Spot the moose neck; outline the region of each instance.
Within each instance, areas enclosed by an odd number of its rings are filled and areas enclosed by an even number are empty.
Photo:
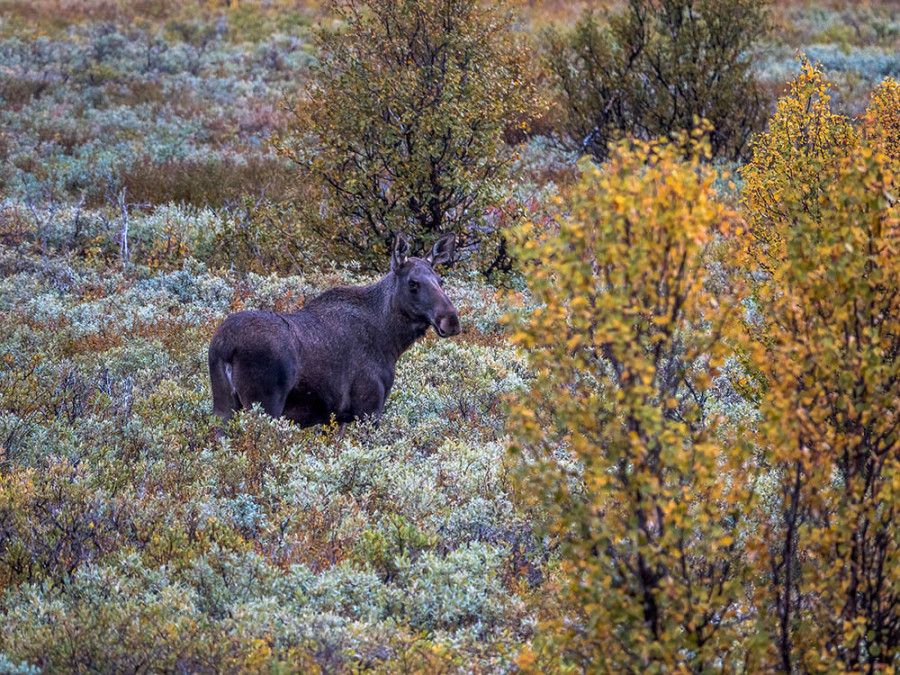
[[[425,335],[430,324],[420,320],[415,320],[397,306],[395,299],[396,287],[396,277],[393,272],[389,272],[378,282],[367,288],[373,293],[374,304],[381,316],[377,333],[380,347],[384,350],[386,356],[390,357],[395,363],[399,358],[416,340]]]

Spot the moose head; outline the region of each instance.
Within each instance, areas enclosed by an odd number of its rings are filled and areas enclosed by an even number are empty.
[[[395,304],[408,316],[415,321],[420,321],[432,326],[440,337],[447,337],[460,334],[461,328],[456,309],[443,291],[443,280],[434,270],[435,266],[448,262],[452,259],[455,243],[455,237],[452,233],[443,236],[435,242],[430,252],[423,258],[409,257],[410,246],[405,236],[401,234],[395,235],[391,258],[391,270],[395,278]]]

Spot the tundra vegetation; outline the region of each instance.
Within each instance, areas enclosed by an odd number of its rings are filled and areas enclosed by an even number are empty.
[[[709,134],[711,152],[726,159],[742,159],[748,150],[751,134],[761,129],[766,119],[766,96],[751,62],[749,51],[766,30],[768,20],[764,0],[629,0],[623,9],[603,20],[588,10],[569,28],[552,28],[544,34],[546,62],[560,93],[562,135],[570,147],[601,160],[606,157],[611,140],[624,135],[658,137],[693,128],[703,119],[712,124]]]
[[[253,1],[0,0],[0,672],[709,672],[894,672],[900,657],[900,532],[898,193],[900,137],[900,29],[891,3],[613,1],[586,16],[562,2],[476,3],[463,0]],[[218,430],[205,363],[210,338],[226,316],[245,309],[290,313],[332,286],[374,284],[387,270],[389,235],[399,230],[428,246],[443,230],[455,232],[464,249],[443,288],[459,313],[462,334],[441,340],[432,331],[403,354],[380,423],[302,428],[251,405]],[[639,44],[627,90],[605,92],[603,76],[622,71],[623,44]],[[590,66],[596,91],[574,91],[570,79]],[[582,148],[598,119],[610,124]]]

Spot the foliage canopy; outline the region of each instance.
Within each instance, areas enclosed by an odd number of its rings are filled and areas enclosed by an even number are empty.
[[[499,234],[487,225],[483,217],[486,207],[497,200],[511,154],[503,142],[503,130],[529,112],[535,101],[534,90],[522,72],[526,57],[512,30],[512,17],[501,3],[483,3],[473,0],[346,0],[333,5],[344,26],[338,31],[322,29],[318,34],[322,56],[308,100],[300,104],[292,130],[295,142],[286,144],[283,150],[303,168],[304,178],[319,187],[328,211],[313,219],[317,231],[337,252],[361,259],[369,266],[381,264],[393,232],[406,232],[419,248],[444,231],[456,231],[462,252],[467,250],[487,265],[498,252]]]
[[[746,208],[754,230],[748,241],[748,270],[757,282],[753,293],[759,319],[748,323],[749,332],[766,350],[757,364],[766,384],[760,405],[759,443],[776,486],[774,508],[757,532],[761,563],[770,583],[758,586],[761,631],[769,627],[778,653],[770,658],[787,672],[857,671],[889,668],[900,651],[900,532],[895,521],[900,510],[900,425],[897,402],[900,367],[900,218],[896,205],[896,106],[898,86],[888,79],[873,94],[872,104],[859,129],[830,109],[825,78],[818,68],[803,60],[802,71],[779,106],[769,131],[758,140],[747,172]]]
[[[896,208],[898,83],[887,79],[873,94],[870,107],[858,125],[831,110],[826,79],[818,67],[805,60],[744,172],[743,219],[716,202],[712,170],[699,162],[697,151],[682,160],[685,142],[614,145],[603,168],[588,167],[558,231],[521,245],[539,308],[520,324],[516,340],[530,349],[537,379],[513,407],[512,429],[524,458],[530,493],[547,511],[548,527],[560,543],[565,616],[544,623],[533,657],[544,667],[640,672],[728,670],[803,672],[890,672],[900,652],[900,595],[900,417],[897,402],[900,368],[900,216]]]

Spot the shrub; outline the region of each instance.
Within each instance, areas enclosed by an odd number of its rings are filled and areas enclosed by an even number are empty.
[[[759,228],[748,242],[758,319],[747,326],[763,348],[756,363],[765,380],[760,403],[760,444],[774,484],[775,506],[772,516],[761,523],[756,544],[764,580],[757,586],[758,631],[770,630],[773,665],[788,672],[890,670],[900,652],[900,551],[897,515],[900,508],[900,463],[896,390],[900,375],[900,267],[898,263],[900,223],[894,197],[896,161],[884,151],[894,142],[896,111],[888,102],[896,98],[896,85],[888,81],[876,92],[861,134],[829,109],[822,74],[804,62],[803,71],[782,101],[768,133],[758,140],[747,175],[747,216]]]
[[[829,83],[820,69],[801,56],[801,73],[789,84],[789,93],[779,100],[768,131],[754,140],[752,157],[742,171],[745,184],[742,198],[753,239],[749,251],[757,265],[771,274],[775,265],[783,258],[783,237],[790,224],[794,210],[803,210],[812,221],[820,220],[819,195],[827,188],[837,165],[858,147],[859,133],[848,118],[832,111],[830,106]]]
[[[512,430],[518,447],[526,456],[533,493],[549,512],[551,532],[560,539],[568,615],[545,624],[545,636],[558,645],[563,664],[619,672],[714,669],[735,656],[747,569],[742,539],[752,499],[753,470],[739,433],[725,442],[717,413],[711,409],[712,383],[729,352],[724,334],[735,317],[736,299],[726,291],[713,292],[704,265],[705,251],[717,236],[727,235],[733,214],[714,200],[715,173],[701,163],[701,146],[694,142],[691,158],[681,161],[683,139],[676,145],[654,143],[615,146],[604,169],[589,168],[575,189],[570,211],[556,234],[522,244],[532,290],[541,306],[520,327],[515,340],[531,350],[537,377],[529,393],[514,404]]]
[[[275,655],[272,635],[249,629],[238,620],[226,620],[203,611],[203,597],[193,589],[178,581],[166,567],[150,570],[136,555],[122,556],[110,566],[89,565],[75,574],[66,586],[22,585],[12,596],[15,607],[6,617],[8,630],[0,640],[1,647],[49,672],[84,672],[94,670],[134,672],[144,670],[181,670],[203,673],[238,673],[277,669],[293,672],[322,672],[303,640],[296,640],[289,651],[284,645]],[[236,602],[232,606],[240,618],[241,603]]]
[[[15,38],[0,41],[0,59],[7,71],[0,93],[5,102],[0,112],[0,158],[0,186],[11,196],[61,200],[84,196],[87,206],[103,204],[107,195],[123,188],[139,203],[177,201],[218,206],[238,200],[248,193],[280,200],[292,183],[293,165],[265,149],[266,138],[284,128],[286,112],[278,109],[284,87],[303,79],[313,58],[306,40],[275,34],[262,45],[229,43],[223,39],[222,30],[234,37],[224,16],[220,22],[202,22],[188,43],[156,26],[142,27],[131,23],[75,24],[63,35],[24,40]],[[116,0],[123,12],[134,8]],[[275,6],[263,9],[274,18]],[[49,11],[49,3],[43,3],[41,12]]]
[[[765,33],[764,0],[629,0],[626,9],[610,18],[608,25],[602,24],[594,13],[586,12],[570,31],[551,30],[544,35],[546,63],[555,77],[562,113],[561,128],[568,144],[599,159],[605,158],[610,139],[625,134],[649,139],[695,128],[699,119],[707,119],[714,125],[710,140],[714,155],[733,160],[744,156],[750,136],[763,126],[767,102],[756,80],[746,51]]]
[[[507,124],[530,110],[535,103],[533,90],[522,73],[523,53],[512,33],[512,19],[500,4],[485,4],[472,0],[433,2],[429,0],[348,0],[335,3],[334,9],[345,25],[340,32],[318,32],[323,61],[316,71],[310,99],[300,104],[289,138],[281,145],[284,152],[301,166],[304,178],[318,187],[327,207],[325,215],[317,211],[311,220],[319,235],[336,253],[361,260],[370,268],[383,266],[392,232],[406,231],[421,251],[440,232],[456,231],[459,250],[470,249],[484,269],[496,254],[501,234],[484,226],[482,213],[496,199],[510,158],[501,138]]]
[[[872,93],[871,104],[865,115],[863,127],[866,138],[882,150],[893,162],[900,162],[900,84],[892,78],[886,78]]]
[[[0,514],[0,654],[25,673],[29,664],[49,671],[108,668],[212,672],[393,670],[405,662],[509,671],[510,649],[530,633],[530,618],[516,582],[521,575],[537,583],[546,551],[513,489],[499,409],[504,395],[521,388],[529,372],[520,352],[501,339],[505,294],[473,281],[447,284],[463,316],[473,317],[460,341],[423,340],[405,355],[382,426],[351,425],[338,439],[330,428],[303,429],[253,410],[242,411],[222,439],[213,434],[205,359],[209,336],[227,313],[243,306],[287,312],[330,285],[371,282],[347,269],[325,269],[300,277],[217,274],[192,259],[155,257],[164,232],[174,230],[193,252],[207,249],[224,216],[209,209],[170,205],[132,214],[133,265],[106,267],[102,259],[86,262],[72,244],[77,209],[20,206],[25,241],[45,239],[47,245],[0,250]],[[112,230],[96,213],[84,210],[80,217]]]
[[[130,198],[138,203],[163,204],[174,202],[202,206],[219,207],[239,201],[248,194],[258,198],[265,196],[274,200],[282,199],[286,196],[291,174],[290,167],[277,157],[248,155],[239,157],[218,157],[198,159],[184,159],[155,162],[149,157],[121,171],[116,178],[117,185],[126,190]],[[98,194],[95,198],[96,204],[103,204],[104,197]]]
[[[253,272],[261,274],[298,272],[323,262],[320,243],[303,231],[298,231],[296,224],[304,216],[285,202],[277,204],[255,198],[246,197],[224,209],[222,221],[214,236],[214,245],[209,257],[211,263],[224,268],[232,268],[239,272]]]

